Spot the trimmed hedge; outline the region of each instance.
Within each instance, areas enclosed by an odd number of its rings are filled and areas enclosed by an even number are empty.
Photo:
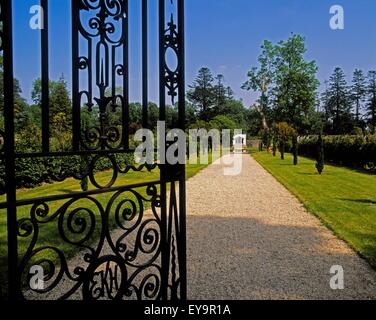
[[[80,175],[85,172],[88,165],[94,157],[92,156],[71,156],[67,157],[34,158],[32,159],[27,158],[17,159],[16,164],[16,182],[17,188],[31,188],[42,184],[43,183],[52,183],[57,178],[63,174],[67,177],[72,177],[75,175]],[[134,164],[134,154],[116,154],[115,156],[117,163],[120,167],[125,167],[125,165],[130,165]],[[95,171],[102,171],[112,168],[111,162],[106,157],[102,157],[96,162]],[[4,163],[0,160],[0,186],[4,186],[5,172]]]
[[[324,145],[325,161],[340,165],[376,171],[376,135],[358,136],[343,135],[341,136],[327,136],[323,137]],[[316,158],[317,154],[317,144],[318,136],[299,137],[299,155],[311,158]]]

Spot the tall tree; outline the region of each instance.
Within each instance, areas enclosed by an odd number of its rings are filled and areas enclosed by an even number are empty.
[[[55,83],[51,89],[50,106],[50,113],[52,118],[60,114],[65,114],[67,126],[70,126],[72,122],[72,106],[67,85],[63,75],[62,75],[59,80]]]
[[[275,46],[269,41],[265,40],[261,48],[261,53],[258,58],[259,67],[253,67],[248,73],[248,81],[243,84],[242,89],[254,92],[258,92],[260,96],[257,102],[253,106],[255,110],[259,113],[261,121],[261,130],[268,132],[270,124],[268,122],[271,120],[269,116],[271,112],[271,107],[269,104],[270,96],[272,91],[272,87],[275,79],[275,62],[276,54]]]
[[[314,113],[317,100],[317,90],[319,83],[316,77],[317,67],[315,61],[306,61],[304,56],[306,52],[304,38],[298,35],[292,35],[288,40],[282,41],[275,45],[268,41],[264,41],[262,47],[262,51],[258,59],[259,67],[252,68],[248,73],[248,80],[241,88],[260,93],[260,97],[255,105],[256,110],[259,112],[262,120],[262,130],[268,132],[271,124],[279,122],[286,122],[301,132],[307,131],[310,126],[310,116]]]
[[[220,74],[216,76],[215,81],[216,79],[216,84],[214,88],[215,100],[215,113],[218,114],[222,114],[227,100],[227,89],[224,84],[224,75]]]
[[[15,123],[15,127],[16,133],[27,126],[28,116],[28,105],[25,99],[21,96],[22,92],[19,81],[16,79],[14,79],[14,103]],[[4,107],[4,87],[3,64],[3,56],[0,56],[0,117],[4,116],[3,115]]]
[[[190,90],[188,91],[187,96],[190,102],[198,109],[199,118],[205,121],[209,121],[211,116],[211,112],[215,102],[214,85],[214,80],[213,76],[211,72],[208,68],[204,67],[199,70],[197,78],[194,81],[193,85],[189,86]]]
[[[50,103],[49,107],[50,111],[50,119],[53,120],[55,116],[63,114],[65,115],[68,127],[71,123],[72,119],[72,106],[66,80],[65,79],[63,74],[58,81],[51,80],[49,83],[49,99]],[[36,79],[33,84],[32,99],[36,105],[41,105],[41,79]]]
[[[367,111],[368,120],[370,127],[372,133],[376,133],[376,71],[371,71],[368,73],[367,80],[368,78],[367,92],[368,96]]]
[[[360,123],[360,113],[362,109],[362,104],[364,101],[366,93],[366,80],[362,70],[358,69],[355,69],[353,76],[351,90],[351,96],[352,100],[355,105],[355,116],[356,124],[359,125]]]
[[[49,81],[49,112],[50,126],[51,148],[55,151],[66,151],[70,149],[72,141],[72,106],[67,85],[63,75],[62,75],[58,81]],[[40,110],[41,106],[41,79],[36,79],[33,84],[32,97],[35,104],[34,109],[36,105]],[[82,112],[85,118],[86,114],[87,113]],[[82,123],[86,126],[85,122]]]
[[[325,100],[326,111],[332,124],[332,133],[337,134],[341,134],[351,132],[353,125],[351,110],[351,97],[344,73],[342,69],[336,66],[333,73],[330,78],[327,92],[326,93],[326,102]]]
[[[306,52],[305,39],[299,35],[293,35],[288,39],[279,43],[276,47],[276,67],[275,72],[276,82],[273,94],[275,107],[275,119],[279,122],[283,121],[288,123],[300,132],[304,132],[310,127],[309,116],[315,108],[316,102],[317,89],[319,85],[316,75],[318,69],[315,61],[306,61],[304,56]]]

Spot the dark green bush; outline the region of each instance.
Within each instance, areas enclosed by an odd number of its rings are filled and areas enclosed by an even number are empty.
[[[316,160],[317,160],[316,164],[316,168],[319,174],[321,175],[324,169],[325,165],[325,161],[324,146],[324,142],[321,134],[320,134],[317,141],[317,156]]]
[[[82,166],[82,158],[79,156],[70,156],[68,157],[30,158],[17,159],[16,164],[16,182],[17,188],[31,188],[42,184],[43,183],[50,183],[63,176],[71,177],[81,175],[87,168],[87,164],[91,162],[94,156],[89,156],[85,158],[86,166]],[[133,154],[116,154],[115,156],[117,163],[120,167],[123,167],[134,163]],[[102,157],[96,162],[95,171],[101,171],[109,169],[113,166],[107,157]],[[0,161],[0,186],[5,184],[5,169],[4,164]]]
[[[324,143],[324,152],[326,161],[329,162],[340,165],[376,171],[376,135],[358,136],[342,135],[344,136],[327,136],[323,137]],[[310,136],[306,137],[299,138],[299,155],[316,159],[317,155],[317,136]]]

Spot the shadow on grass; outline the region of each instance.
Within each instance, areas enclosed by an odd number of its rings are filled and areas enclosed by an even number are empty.
[[[73,194],[81,191],[83,190],[77,190],[75,191],[67,189],[61,189],[57,191],[65,194]]]
[[[319,175],[318,173],[308,172],[297,172],[298,175],[313,176],[319,176]]]
[[[339,199],[339,200],[352,202],[366,204],[376,205],[376,200],[368,199]]]

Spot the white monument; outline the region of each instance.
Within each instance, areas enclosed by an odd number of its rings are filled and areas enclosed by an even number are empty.
[[[242,152],[246,150],[247,146],[247,139],[246,134],[238,134],[233,137],[234,152]]]

